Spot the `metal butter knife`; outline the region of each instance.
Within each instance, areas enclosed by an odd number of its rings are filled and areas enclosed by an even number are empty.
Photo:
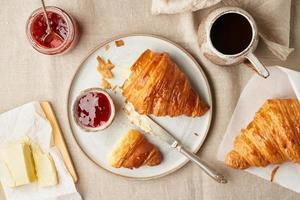
[[[149,117],[145,115],[141,115],[135,111],[132,105],[128,103],[127,103],[124,110],[129,120],[144,131],[158,137],[165,142],[171,147],[176,150],[195,163],[208,175],[212,178],[219,183],[223,183],[223,184],[227,183],[227,179],[222,175],[217,172],[193,153],[187,150],[168,132],[155,122]]]

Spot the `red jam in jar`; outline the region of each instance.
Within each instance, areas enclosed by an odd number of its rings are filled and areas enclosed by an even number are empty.
[[[41,45],[47,48],[55,48],[61,45],[66,38],[67,38],[68,32],[68,27],[66,22],[61,16],[56,13],[52,12],[47,12],[47,14],[49,21],[50,26],[53,33],[48,34],[47,31],[47,25],[44,13],[39,14],[33,21],[32,24],[31,29],[31,33],[34,39]]]
[[[80,97],[76,106],[76,109],[77,119],[80,124],[84,126],[93,128],[102,126],[103,125],[108,122],[111,116],[111,104],[108,98],[104,93],[90,92]]]
[[[42,8],[38,9],[33,12],[27,22],[27,29],[26,31],[28,39],[31,44],[36,50],[40,52],[48,55],[61,54],[65,53],[74,47],[77,42],[79,35],[77,24],[74,18],[69,15],[61,9],[56,7],[46,7],[49,22],[51,29],[50,33],[47,29],[47,23]]]

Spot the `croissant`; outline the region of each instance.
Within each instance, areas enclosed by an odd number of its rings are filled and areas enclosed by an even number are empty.
[[[123,167],[132,169],[133,168],[137,168],[143,165],[153,166],[157,165],[161,163],[161,155],[158,149],[152,144],[148,142],[146,138],[142,134],[135,130],[130,130],[120,141],[117,148],[112,152],[110,159],[110,163],[112,167],[118,168]]]
[[[167,53],[157,53],[148,49],[141,55],[131,68],[131,75],[124,83],[122,88],[123,90],[123,95],[126,99],[128,101],[132,103],[136,111],[141,114],[152,114],[156,116],[174,116],[185,115],[194,117],[203,115],[209,110],[209,106],[201,100],[192,88],[190,83],[186,76],[170,58]]]
[[[228,153],[225,159],[225,162],[228,166],[239,169],[245,169],[251,166],[264,167],[270,164],[280,164],[287,161],[295,162],[300,164],[300,102],[296,99],[272,99],[266,101],[260,109],[255,115],[254,120],[246,127],[248,128],[242,130],[240,135],[235,138],[233,150]]]

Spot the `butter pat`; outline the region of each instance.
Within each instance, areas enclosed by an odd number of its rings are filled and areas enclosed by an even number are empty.
[[[15,187],[15,185],[16,185],[14,180],[8,167],[6,166],[8,165],[3,164],[2,166],[1,164],[1,169],[0,174],[1,172],[1,178],[3,179],[3,183],[8,186],[11,187]]]
[[[57,184],[58,182],[57,174],[55,165],[53,160],[50,154],[48,153],[43,153],[39,146],[36,144],[31,144],[32,151],[35,164],[36,174],[38,179],[38,183],[39,185],[44,187],[49,186],[53,186]]]
[[[34,163],[31,150],[30,145],[24,142],[20,141],[18,142],[10,143],[5,146],[2,150],[2,160],[3,158],[4,171],[3,171],[6,182],[7,187],[14,187],[23,185],[28,184],[35,181],[36,179],[34,164]]]
[[[2,155],[1,176],[4,180],[4,184],[9,187],[14,187],[23,185],[31,183],[37,181],[39,185],[44,187],[49,186],[53,186],[58,184],[58,178],[55,165],[53,159],[49,153],[43,153],[39,145],[33,142],[29,138],[25,138],[25,139],[11,143],[7,144],[1,151]]]

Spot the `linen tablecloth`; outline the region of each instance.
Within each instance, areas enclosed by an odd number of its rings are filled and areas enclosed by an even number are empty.
[[[262,199],[300,199],[300,195],[244,172],[230,169],[216,160],[216,151],[224,133],[241,91],[253,72],[249,69],[241,67],[220,67],[212,64],[200,55],[198,46],[194,34],[204,12],[187,13],[172,15],[151,16],[151,0],[116,0],[112,1],[100,0],[47,0],[46,4],[55,5],[64,9],[78,19],[82,34],[79,43],[74,50],[64,56],[43,56],[31,48],[26,39],[25,30],[26,21],[31,12],[41,5],[38,0],[23,1],[13,0],[6,1],[0,0],[0,36],[1,40],[0,57],[0,113],[32,100],[50,100],[54,107],[72,157],[79,176],[78,189],[85,200],[109,200],[113,199],[124,200],[138,200],[143,199],[170,200],[201,199],[209,200],[222,199],[241,199],[245,200]],[[144,33],[160,35],[176,42],[189,51],[198,61],[202,66],[208,77],[212,88],[215,112],[208,136],[198,155],[214,165],[228,177],[230,182],[225,185],[217,184],[191,163],[174,173],[165,177],[148,181],[133,181],[113,175],[98,167],[83,154],[76,143],[70,130],[67,117],[67,98],[69,86],[73,76],[82,60],[95,46],[114,36],[131,33]],[[284,63],[273,56],[261,42],[258,48],[258,56],[268,65],[276,64],[300,71],[300,1],[294,0],[292,8],[291,45],[295,50]],[[192,31],[184,31],[188,29]]]

